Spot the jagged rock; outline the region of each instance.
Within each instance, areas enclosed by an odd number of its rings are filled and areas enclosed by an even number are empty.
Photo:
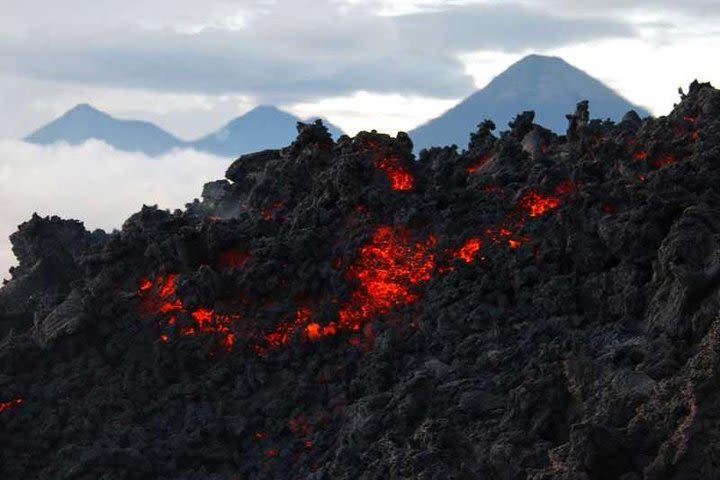
[[[0,293],[0,473],[3,479],[92,478],[225,479],[323,478],[675,479],[719,477],[720,333],[720,168],[720,91],[695,81],[668,117],[640,119],[630,111],[619,125],[590,118],[587,102],[580,102],[563,137],[534,124],[532,111],[518,116],[509,130],[494,137],[492,121],[480,123],[465,152],[453,147],[424,149],[415,163],[409,136],[364,132],[332,142],[322,124],[299,125],[298,139],[286,148],[244,155],[230,165],[225,179],[205,184],[200,199],[173,213],[146,205],[114,233],[86,232],[81,223],[34,216],[12,238],[21,263]]]

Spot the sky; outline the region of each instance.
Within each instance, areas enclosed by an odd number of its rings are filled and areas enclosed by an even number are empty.
[[[713,60],[720,49],[720,2],[716,0],[453,0],[32,0],[0,0],[0,187],[0,278],[14,261],[6,237],[34,211],[84,220],[88,228],[118,229],[126,217],[146,203],[176,209],[200,194],[203,182],[222,177],[228,161],[191,151],[176,151],[157,159],[119,152],[96,140],[77,146],[38,147],[17,140],[79,103],[88,103],[115,116],[149,120],[186,140],[200,137],[260,104],[274,104],[303,118],[319,115],[351,134],[372,128],[389,133],[410,130],[448,109],[529,53],[559,56],[610,86],[631,101],[658,115],[667,114],[678,99],[678,87],[686,88],[693,79],[720,84],[720,63]]]
[[[0,116],[0,138],[20,138],[77,104],[87,102],[118,117],[148,119],[186,140],[201,136],[259,104],[274,104],[303,117],[321,115],[352,134],[364,128],[392,132],[411,129],[438,115],[485,84],[512,63],[530,53],[558,55],[657,115],[666,114],[678,98],[677,89],[696,79],[720,83],[720,64],[710,60],[720,47],[720,3],[715,0],[605,0],[480,0],[470,1],[402,0],[97,0],[0,0],[0,109],[14,114]]]

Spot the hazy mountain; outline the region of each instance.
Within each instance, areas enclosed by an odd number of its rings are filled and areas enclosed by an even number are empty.
[[[119,150],[130,151],[140,151],[150,155],[158,155],[177,147],[186,147],[228,157],[235,157],[241,154],[266,149],[286,146],[297,137],[296,125],[300,118],[272,106],[260,106],[233,120],[218,130],[195,141],[185,141],[176,137],[150,122],[117,119],[86,104],[81,104],[68,111],[60,117],[25,138],[29,142],[39,144],[50,144],[60,142],[78,144],[92,138],[102,140]],[[328,122],[324,122],[336,140],[342,133],[341,130]]]
[[[196,149],[224,156],[230,156],[272,148],[279,148],[289,145],[297,136],[296,124],[301,119],[289,113],[272,106],[258,106],[245,114],[234,119],[218,130],[190,144]],[[340,129],[326,121],[324,121],[334,139],[338,138],[342,133]]]
[[[589,100],[591,118],[608,118],[619,121],[626,112],[633,109],[642,117],[650,115],[646,110],[631,103],[599,81],[557,57],[529,55],[514,64],[495,78],[484,88],[476,92],[442,115],[409,132],[417,151],[425,147],[455,144],[462,148],[467,146],[470,133],[476,130],[477,125],[485,119],[492,119],[500,130],[507,130],[507,123],[523,110],[535,110],[535,122],[558,133],[564,133],[567,127],[566,113],[574,112],[576,103],[584,99]]]
[[[87,104],[79,104],[55,120],[23,139],[31,143],[47,145],[59,142],[66,142],[70,144],[79,144],[92,138],[101,140],[119,150],[130,151],[139,151],[152,155],[157,155],[168,151],[176,147],[184,146],[186,143],[152,123],[143,121],[118,119],[98,110]]]

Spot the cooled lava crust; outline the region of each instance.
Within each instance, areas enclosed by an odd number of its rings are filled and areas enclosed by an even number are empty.
[[[0,479],[87,480],[156,479],[600,479],[720,479],[720,91],[695,81],[669,116],[642,120],[630,111],[619,124],[589,119],[587,102],[580,102],[563,137],[534,124],[532,111],[523,113],[498,137],[492,122],[483,121],[462,153],[455,147],[426,149],[415,159],[410,138],[365,132],[333,142],[322,124],[298,125],[299,136],[290,147],[243,156],[230,165],[225,179],[206,184],[200,199],[173,213],[145,206],[114,233],[88,232],[80,221],[33,217],[11,237],[19,264],[0,294]]]

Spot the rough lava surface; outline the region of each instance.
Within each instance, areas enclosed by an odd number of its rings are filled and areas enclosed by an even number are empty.
[[[114,233],[88,232],[79,221],[33,217],[11,237],[20,264],[0,291],[0,476],[4,479],[459,479],[531,479],[606,480],[720,478],[720,91],[695,81],[669,116],[642,120],[630,111],[619,124],[591,119],[586,101],[569,117],[568,135],[558,136],[533,123],[532,111],[519,115],[508,130],[495,136],[492,121],[481,124],[462,153],[454,147],[425,149],[415,160],[410,137],[365,132],[333,142],[321,124],[298,125],[299,135],[290,147],[243,156],[230,165],[225,179],[206,184],[200,199],[173,213],[146,206]]]

